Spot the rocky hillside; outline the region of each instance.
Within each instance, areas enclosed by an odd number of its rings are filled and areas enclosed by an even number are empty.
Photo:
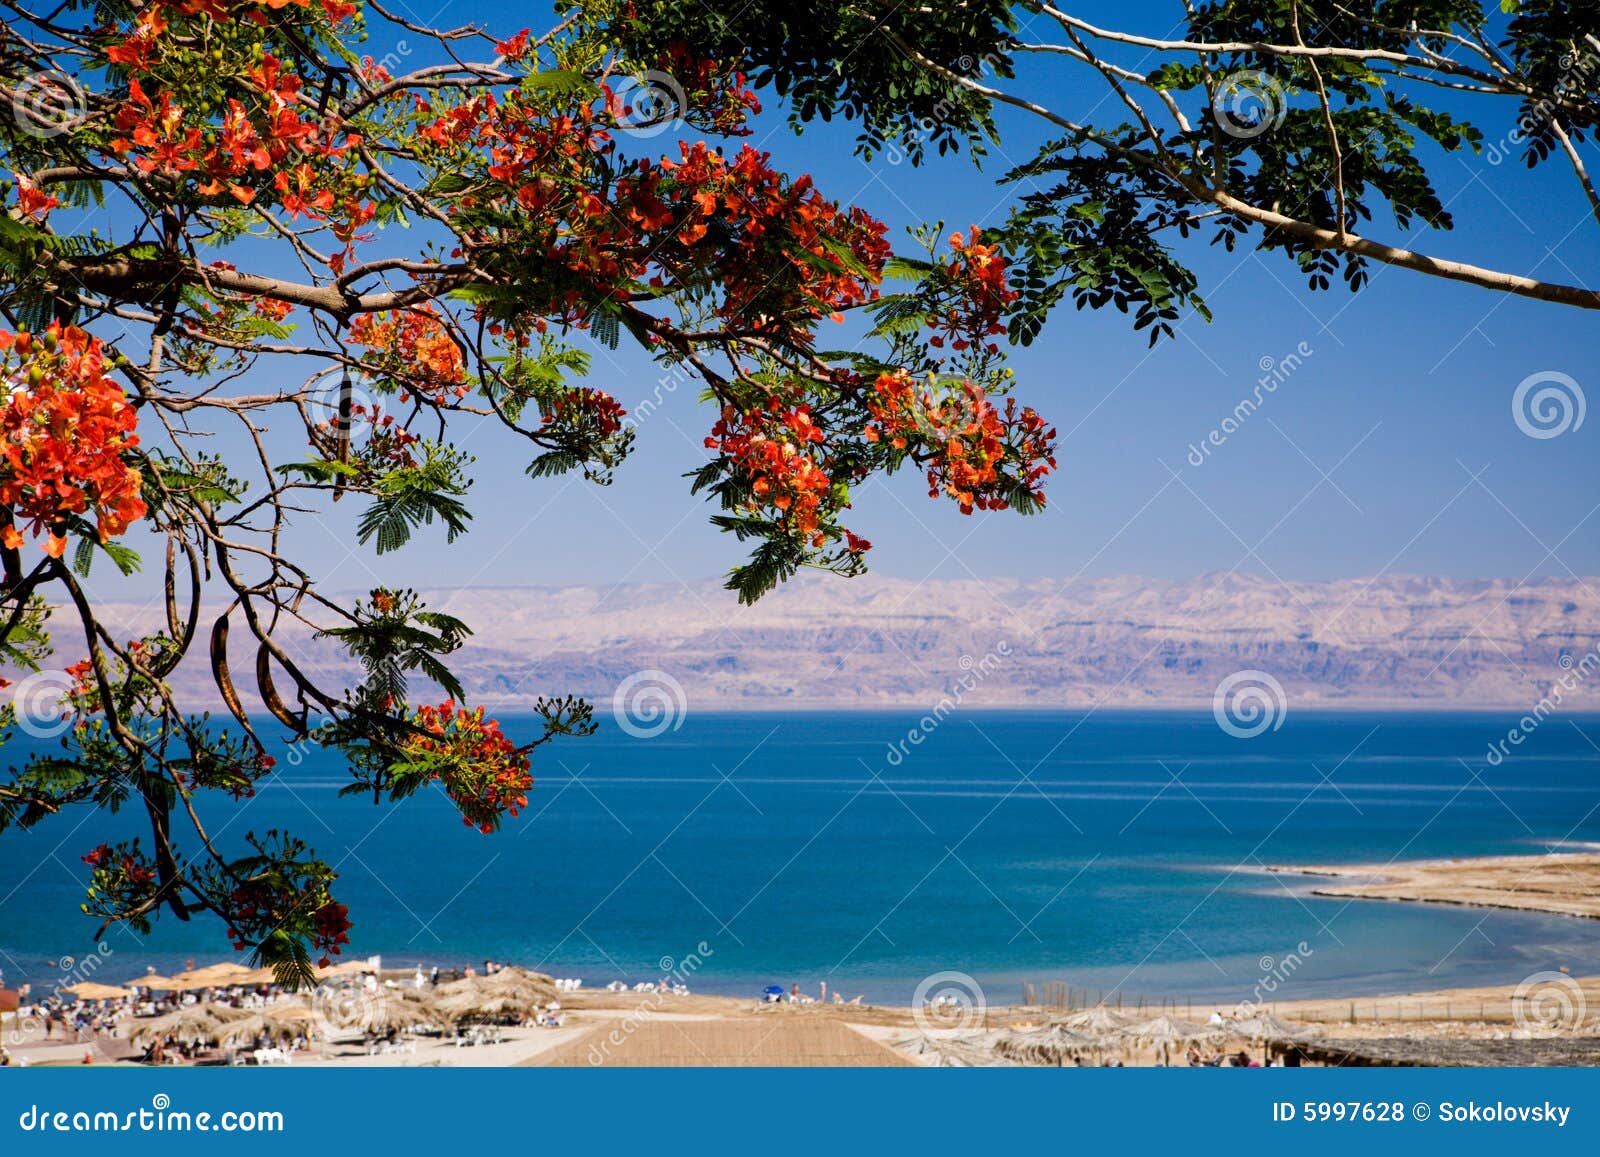
[[[1600,672],[1580,661],[1600,643],[1600,580],[1476,581],[1402,576],[1286,585],[1258,577],[1230,575],[1171,582],[1136,578],[914,582],[871,576],[849,582],[821,575],[799,579],[751,607],[740,607],[718,582],[424,591],[431,605],[467,620],[477,633],[454,665],[478,700],[512,708],[544,693],[578,692],[603,700],[637,671],[665,672],[697,707],[924,705],[961,683],[966,703],[990,706],[1169,706],[1209,703],[1220,681],[1241,669],[1268,672],[1295,704],[1526,708],[1572,665],[1589,682],[1566,694],[1569,705],[1600,707]],[[336,685],[349,685],[357,673],[329,646],[302,633],[289,643],[309,668]],[[215,699],[203,661],[180,670],[176,680],[197,696]],[[156,627],[154,609],[115,607],[113,616],[129,629]]]

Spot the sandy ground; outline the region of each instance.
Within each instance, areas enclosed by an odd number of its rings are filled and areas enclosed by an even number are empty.
[[[1404,862],[1381,865],[1308,866],[1279,866],[1268,869],[1274,873],[1312,876],[1352,881],[1348,883],[1318,884],[1312,890],[1314,895],[1453,904],[1546,912],[1579,917],[1600,918],[1600,854],[1584,853],[1550,854]]]
[[[648,1020],[620,1019],[583,1035],[578,1039],[523,1063],[538,1066],[589,1067],[899,1067],[912,1063],[883,1044],[835,1019],[746,1016],[715,1019],[655,1016]]]

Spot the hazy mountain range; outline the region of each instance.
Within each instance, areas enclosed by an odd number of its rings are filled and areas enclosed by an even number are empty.
[[[719,582],[423,591],[430,605],[464,618],[477,632],[452,664],[477,701],[510,709],[545,693],[582,693],[604,703],[637,671],[665,672],[693,706],[711,708],[929,706],[960,683],[965,704],[981,706],[1171,706],[1209,704],[1221,680],[1240,670],[1265,671],[1282,685],[1289,702],[1309,706],[1530,707],[1569,669],[1584,676],[1564,697],[1569,707],[1600,708],[1600,673],[1580,663],[1600,642],[1600,579],[1464,580],[1404,576],[1286,584],[1235,573],[1177,581],[1124,577],[1087,580],[911,581],[871,576],[849,581],[821,575],[798,578],[751,607],[741,607]],[[309,670],[337,687],[350,686],[358,672],[331,646],[302,632],[285,640]],[[202,653],[173,679],[196,699],[217,700]],[[106,616],[129,630],[156,628],[156,609],[117,605]],[[243,684],[251,668],[252,650],[234,658]]]

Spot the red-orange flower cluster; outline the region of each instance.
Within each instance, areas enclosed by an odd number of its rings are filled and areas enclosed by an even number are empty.
[[[437,706],[422,705],[413,716],[412,723],[427,734],[407,736],[402,747],[414,758],[439,764],[436,776],[462,812],[464,823],[488,833],[496,829],[503,814],[516,815],[527,803],[527,792],[532,788],[531,761],[503,734],[497,721],[485,718],[485,708],[459,708],[449,699]]]
[[[361,315],[352,322],[349,332],[350,343],[376,351],[365,361],[377,375],[394,378],[439,404],[464,397],[469,391],[465,362],[461,349],[447,331],[436,308],[429,304],[403,310]],[[409,394],[402,391],[400,401],[408,400]]]
[[[0,411],[0,503],[11,507],[17,522],[35,535],[47,530],[46,552],[59,558],[66,545],[57,525],[65,514],[94,514],[101,541],[123,532],[146,512],[139,473],[125,458],[138,444],[137,415],[120,386],[105,376],[106,366],[102,343],[74,327],[53,326],[42,336],[0,331],[0,377],[10,392]],[[25,541],[16,524],[5,529],[4,545],[16,549]]]
[[[894,448],[915,453],[925,465],[930,498],[943,492],[956,500],[965,515],[976,509],[999,510],[1011,505],[1011,490],[1019,490],[1035,502],[1043,504],[1042,478],[1055,468],[1054,445],[1055,433],[1032,408],[1017,409],[1014,399],[1007,399],[1003,412],[995,407],[980,387],[968,382],[952,395],[937,401],[927,392],[918,393],[905,373],[879,375],[874,384],[875,397],[868,406],[874,421],[865,431],[869,441],[887,440]]]
[[[778,397],[770,397],[765,408],[745,412],[727,405],[704,444],[728,456],[749,482],[753,496],[748,505],[751,510],[770,505],[783,512],[788,523],[801,533],[817,536],[812,545],[820,546],[827,540],[818,534],[820,511],[833,486],[833,480],[813,455],[812,447],[826,440],[806,404],[786,406]]]
[[[948,338],[951,348],[957,352],[980,346],[992,353],[998,352],[997,344],[987,340],[1006,331],[1002,321],[1005,310],[1019,298],[1018,293],[1008,287],[1005,260],[996,247],[982,244],[980,232],[975,225],[970,231],[970,241],[955,232],[949,240],[954,255],[940,266],[951,299],[947,307],[929,319],[929,326],[938,332],[929,343],[941,348]]]

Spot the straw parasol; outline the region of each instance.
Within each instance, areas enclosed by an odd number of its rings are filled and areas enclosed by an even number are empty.
[[[1100,1038],[1059,1025],[1053,1025],[1042,1029],[1032,1030],[999,1030],[988,1044],[996,1053],[1018,1063],[1041,1065],[1062,1065],[1068,1058],[1086,1053],[1103,1051],[1105,1044]]]
[[[548,975],[512,966],[508,966],[492,974],[466,977],[439,986],[439,992],[447,995],[459,992],[526,992],[531,1002],[544,1003],[559,996],[553,979]]]
[[[1185,1021],[1163,1014],[1125,1027],[1114,1034],[1119,1041],[1133,1047],[1158,1047],[1163,1063],[1170,1059],[1170,1050],[1176,1046],[1182,1046],[1217,1040],[1226,1035],[1222,1030],[1206,1025]]]
[[[185,1007],[165,1015],[142,1020],[136,1024],[129,1036],[130,1042],[136,1046],[146,1044],[156,1039],[170,1036],[181,1044],[215,1044],[226,1026],[248,1015],[244,1011],[212,1003],[204,1003]]]
[[[263,1036],[276,1041],[289,1041],[302,1037],[327,1037],[328,1024],[316,1011],[301,1005],[276,1005],[235,1021],[225,1027],[219,1038],[223,1047],[235,1049],[244,1044],[248,1044]]]
[[[315,977],[319,982],[331,979],[365,974],[378,971],[377,967],[368,960],[352,960],[315,971]]]
[[[347,1027],[358,1028],[367,1033],[379,1035],[441,1025],[453,1019],[437,1006],[437,1002],[421,994],[402,994],[388,993],[385,998],[361,1010],[359,1016],[352,1017]]]
[[[512,992],[460,991],[439,998],[432,1006],[441,1018],[454,1022],[463,1021],[502,1021],[508,1019],[524,1019],[541,1006],[537,1002]]]
[[[893,1047],[904,1055],[921,1060],[924,1064],[933,1067],[1015,1067],[1017,1063],[978,1043],[979,1038],[961,1037],[935,1037],[925,1033],[893,1043]]]
[[[1059,1022],[1064,1027],[1093,1035],[1102,1035],[1118,1032],[1133,1023],[1135,1018],[1123,1013],[1112,1010],[1102,1005],[1096,1006],[1067,1016]]]
[[[1314,1031],[1303,1027],[1292,1028],[1268,1012],[1259,1010],[1247,1017],[1226,1022],[1219,1031],[1229,1035],[1243,1037],[1255,1041],[1284,1041],[1293,1042],[1310,1035],[1316,1035]]]
[[[151,972],[134,980],[127,982],[128,986],[156,990],[173,990],[175,983],[174,979]]]
[[[511,966],[492,975],[463,978],[440,986],[435,1007],[453,1020],[500,1019],[510,1016],[523,1017],[557,999],[558,995],[553,979],[546,975]]]
[[[133,989],[118,987],[91,982],[83,982],[62,989],[82,1000],[111,1000],[131,998],[137,995]]]

